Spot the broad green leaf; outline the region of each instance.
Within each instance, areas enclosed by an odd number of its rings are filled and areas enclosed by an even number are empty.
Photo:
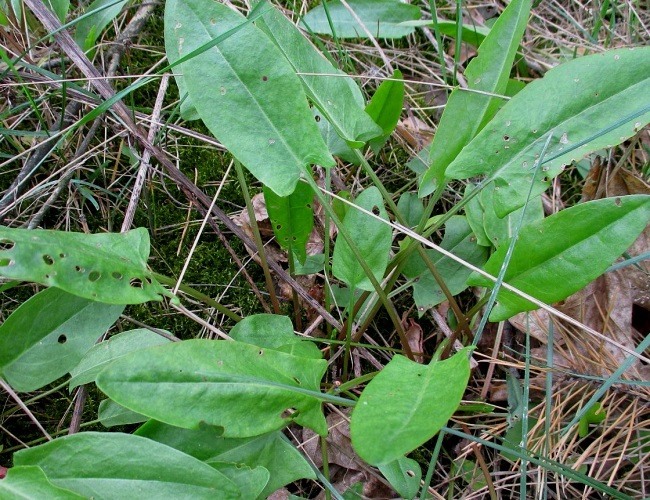
[[[392,238],[392,232],[390,226],[361,211],[350,207],[348,212],[342,224],[342,230],[347,232],[351,237],[377,281],[381,281],[387,266]],[[375,289],[345,239],[339,234],[334,248],[332,270],[333,275],[345,282],[349,287],[370,291]],[[363,191],[355,200],[356,205],[379,216],[387,221],[388,217],[384,208],[382,196],[377,188],[373,186]]]
[[[323,435],[327,433],[327,426],[321,410],[320,381],[327,367],[326,361],[294,356],[277,351],[237,342],[205,340],[201,339],[169,344],[136,352],[116,360],[99,375],[96,384],[111,399],[132,410],[157,420],[181,427],[195,429],[202,423],[223,427],[225,437],[249,437],[279,429],[294,421]]]
[[[417,6],[404,3],[399,0],[347,0],[348,4],[363,23],[369,32],[376,38],[401,38],[414,32],[415,28],[411,26],[403,26],[399,23],[420,18],[420,10]],[[335,31],[336,38],[368,38],[365,31],[340,1],[332,0],[327,3],[329,16]],[[302,22],[310,31],[320,34],[333,35],[326,11],[322,4],[307,12]]]
[[[49,481],[42,469],[35,466],[21,466],[19,467],[13,467],[8,470],[5,478],[0,481],[0,497],[6,500],[28,500],[40,498],[51,500],[75,500],[85,498],[71,491],[56,486]]]
[[[482,93],[501,94],[505,92],[516,52],[525,30],[531,6],[531,0],[513,0],[503,12],[478,49],[478,54],[468,65],[465,74],[469,90],[455,89],[450,96],[444,111],[429,151],[429,168],[420,181],[419,195],[424,196],[429,195],[443,182],[447,168],[462,150],[497,112],[501,100]]]
[[[409,226],[413,227],[417,226],[424,213],[424,207],[421,200],[419,198],[416,193],[410,192],[405,192],[400,197],[398,201],[397,207],[400,214]]]
[[[462,41],[475,47],[478,48],[486,37],[490,32],[490,28],[484,26],[472,25],[463,23],[461,30],[461,37]],[[443,35],[455,38],[457,34],[457,25],[456,21],[444,20],[438,20],[437,23],[438,32]],[[423,27],[436,28],[432,20],[416,20],[414,21],[407,21],[400,24],[402,26]]]
[[[98,419],[103,426],[108,428],[118,426],[143,422],[147,421],[147,417],[128,409],[109,399],[105,399],[100,402],[98,413]]]
[[[270,479],[261,496],[267,496],[283,486],[299,479],[316,479],[315,473],[304,457],[289,443],[282,437],[281,430],[250,438],[225,438],[220,435],[219,429],[204,425],[192,430],[175,427],[153,420],[151,420],[137,430],[137,434],[170,446],[195,457],[202,461],[240,463],[252,467],[263,467],[270,471]]]
[[[265,468],[260,466],[253,468],[243,464],[235,464],[224,462],[209,462],[210,465],[232,481],[241,491],[241,498],[246,499],[252,499],[265,498],[261,496],[270,478],[270,472]]]
[[[84,355],[119,317],[125,306],[103,304],[72,295],[56,288],[48,288],[33,296],[16,309],[0,327],[0,373],[15,390],[25,392],[37,390],[63,376],[76,366]]]
[[[256,23],[278,47],[301,80],[307,96],[328,120],[340,136],[352,147],[361,147],[368,140],[381,134],[381,130],[363,108],[363,97],[355,82],[343,72],[332,65],[308,39],[303,36],[299,29],[275,8],[271,8]]]
[[[114,360],[133,351],[167,343],[169,340],[147,329],[143,328],[124,332],[113,336],[109,339],[93,346],[70,372],[71,378],[69,385],[69,389],[71,390],[80,385],[86,384],[94,381],[97,375],[109,364]]]
[[[286,316],[267,314],[249,315],[234,326],[229,333],[233,340],[295,355],[315,359],[322,359],[322,353],[314,343],[295,334],[291,320]]]
[[[452,216],[445,225],[445,233],[440,246],[473,265],[480,266],[484,264],[487,259],[488,250],[476,243],[473,233],[465,217],[459,216]],[[404,275],[410,279],[418,279],[413,285],[413,296],[420,315],[432,307],[446,300],[444,293],[424,262],[418,254],[414,252],[408,260],[403,270]],[[467,288],[466,280],[472,272],[461,264],[434,250],[427,250],[426,253],[438,271],[452,295],[457,295]]]
[[[484,187],[480,194],[480,201],[483,211],[483,225],[485,233],[494,247],[497,248],[514,236],[516,230],[521,223],[521,227],[529,225],[536,221],[543,219],[544,214],[541,196],[536,196],[530,200],[526,207],[524,213],[524,206],[518,209],[502,218],[499,218],[495,212],[493,200],[494,194],[494,184],[492,183]],[[524,215],[523,224],[521,221],[522,212]]]
[[[388,464],[421,445],[435,435],[456,411],[468,382],[470,371],[468,355],[471,348],[465,348],[445,361],[433,361],[428,365],[419,364],[397,354],[364,389],[352,413],[350,429],[353,447],[362,459],[372,465]]]
[[[650,218],[650,195],[632,195],[614,198],[608,198],[580,204],[528,225],[520,231],[511,259],[504,277],[505,282],[548,304],[562,300],[581,289],[600,275],[629,247],[646,227]],[[490,321],[504,320],[520,312],[536,309],[534,304],[502,288],[497,295],[498,303],[490,314]],[[500,271],[508,246],[503,243],[485,264],[484,270],[496,276]],[[492,287],[494,282],[481,276],[471,275],[467,284]]]
[[[120,13],[129,0],[115,1],[117,0],[95,0],[86,9],[85,13],[93,13],[88,16],[83,18],[76,23],[75,40],[84,52],[94,47],[96,41],[102,32]]]
[[[516,452],[524,452],[528,447],[528,441],[531,437],[531,431],[533,427],[535,427],[538,421],[536,418],[528,416],[528,431],[524,445],[522,450],[523,426],[521,418],[517,418],[511,426],[506,432],[502,440],[501,445],[506,448],[512,449]],[[515,463],[519,458],[515,454],[505,451],[501,451],[501,455],[508,460]]]
[[[149,237],[147,231],[142,228],[122,233],[85,234],[59,231],[15,229],[0,226],[0,275],[8,278],[39,283],[48,286],[54,286],[75,295],[89,299],[110,304],[135,304],[155,300],[162,300],[163,295],[170,295],[153,277],[146,264],[149,254]]]
[[[285,197],[280,197],[264,185],[264,197],[268,214],[276,240],[281,247],[296,256],[300,263],[304,263],[307,256],[306,246],[313,227],[313,202],[314,194],[312,188],[307,184],[299,182],[293,193]]]
[[[470,226],[475,237],[478,245],[489,247],[493,245],[485,230],[484,223],[484,217],[485,211],[480,201],[481,197],[480,193],[473,196],[465,205],[465,212],[467,221]],[[473,183],[468,183],[465,189],[464,198],[466,198],[477,188]]]
[[[386,142],[396,127],[403,108],[404,95],[404,88],[403,75],[399,70],[395,70],[390,80],[386,80],[381,83],[366,107],[366,111],[381,128],[383,133],[380,137],[371,140],[369,144],[376,154]]]
[[[458,179],[484,174],[493,179],[497,189],[494,200],[497,215],[503,216],[524,204],[535,172],[534,165],[541,155],[550,134],[551,138],[542,165],[534,181],[532,196],[539,194],[550,185],[550,181],[561,172],[564,166],[598,149],[618,144],[636,133],[650,121],[650,104],[639,96],[650,96],[650,47],[618,49],[579,58],[563,64],[547,72],[544,78],[533,81],[511,99],[494,118],[458,156],[445,172],[448,177]]]
[[[217,138],[254,176],[280,196],[286,196],[292,193],[301,174],[309,163],[316,163],[328,167],[334,164],[313,118],[300,80],[275,44],[251,22],[217,45],[180,65],[191,102],[207,127]],[[189,54],[223,33],[242,24],[245,18],[222,3],[197,0],[168,0],[165,9],[165,35],[169,43],[175,43],[178,56]]]
[[[240,498],[240,493],[235,484],[218,471],[201,461],[165,445],[135,435],[115,433],[84,432],[63,437],[39,446],[19,451],[14,456],[14,463],[19,466],[28,465],[38,465],[50,480],[56,485],[96,499],[155,499],[202,498],[208,499],[221,498]]]
[[[400,458],[387,464],[378,466],[380,471],[402,498],[412,500],[416,495],[420,487],[420,481],[422,477],[422,472],[420,466],[417,461],[404,457]]]

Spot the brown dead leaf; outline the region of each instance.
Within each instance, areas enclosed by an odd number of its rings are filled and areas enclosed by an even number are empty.
[[[410,116],[399,121],[396,128],[396,133],[412,147],[419,151],[421,149],[432,140],[434,132],[432,128],[428,126],[425,122],[414,116]]]
[[[414,361],[420,363],[424,363],[423,329],[421,327],[413,318],[406,318],[406,320],[403,319],[402,322],[408,344],[414,356]]]

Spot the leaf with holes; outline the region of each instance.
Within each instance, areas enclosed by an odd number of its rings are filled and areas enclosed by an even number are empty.
[[[442,361],[432,361],[428,366],[417,363],[397,354],[364,389],[352,413],[350,430],[353,446],[361,458],[372,465],[383,465],[398,459],[427,441],[441,429],[458,408],[469,378],[470,368],[468,354],[472,348],[464,348],[449,359]]]
[[[149,253],[149,237],[146,229],[140,228],[124,233],[85,234],[59,231],[14,229],[0,226],[0,275],[13,279],[36,282],[48,286],[54,286],[75,295],[97,301],[112,304],[136,304],[154,300],[162,300],[163,295],[171,295],[153,277],[146,264]]]
[[[109,364],[114,360],[133,351],[167,343],[169,340],[147,329],[142,328],[124,332],[113,336],[109,339],[93,346],[70,372],[71,378],[69,385],[69,389],[71,390],[80,385],[86,384],[94,381],[97,375]]]
[[[400,38],[415,32],[415,27],[401,25],[402,22],[420,19],[420,10],[417,6],[404,3],[399,0],[348,0],[347,3],[370,33],[377,38]],[[311,10],[304,16],[302,23],[308,30],[319,34],[334,35],[338,38],[368,38],[366,32],[355,18],[341,2],[337,0],[327,1],[327,11],[321,4]],[[331,33],[333,28],[335,33]]]
[[[20,466],[10,468],[7,472],[6,477],[0,481],[0,497],[7,499],[28,499],[45,498],[49,500],[81,500],[85,498],[69,490],[56,486],[49,481],[42,469],[35,466]]]
[[[416,496],[420,486],[420,481],[422,477],[422,473],[421,468],[417,461],[405,457],[401,457],[396,460],[387,464],[379,465],[378,468],[401,497],[405,499],[412,499]]]
[[[327,434],[327,426],[321,410],[320,381],[327,367],[326,361],[305,358],[238,342],[214,341],[201,339],[169,344],[132,353],[113,362],[98,376],[97,385],[110,398],[129,409],[164,422],[181,427],[195,429],[202,423],[223,427],[225,437],[248,437],[279,429],[294,421],[323,435]]]
[[[388,224],[354,208],[350,207],[344,220],[335,245],[332,262],[332,271],[333,275],[345,282],[350,288],[357,288],[370,291],[374,290],[372,283],[347,242],[340,232],[345,231],[349,234],[367,265],[377,280],[381,281],[387,266],[392,238],[392,230]],[[363,191],[355,200],[355,205],[379,216],[387,222],[388,217],[384,208],[382,196],[377,188],[373,186]]]
[[[270,314],[259,314],[248,316],[236,324],[229,333],[232,339],[241,342],[264,348],[276,350],[294,355],[315,359],[322,359],[322,353],[314,343],[294,333],[291,319],[285,316]]]
[[[136,431],[136,434],[170,446],[208,463],[217,462],[243,463],[250,467],[264,466],[271,473],[270,480],[262,492],[262,497],[266,497],[281,487],[298,479],[317,479],[312,468],[300,452],[282,437],[282,432],[278,431],[249,438],[223,438],[216,428],[204,425],[194,430],[178,428],[151,419]]]
[[[428,163],[429,168],[420,181],[419,196],[431,195],[444,180],[446,168],[496,113],[500,104],[500,99],[492,97],[488,94],[503,94],[506,89],[514,58],[526,28],[532,0],[513,0],[498,19],[478,50],[478,54],[469,64],[465,73],[469,89],[454,89],[445,108],[429,151]]]
[[[180,68],[191,102],[207,127],[219,140],[254,176],[280,196],[286,196],[292,193],[300,176],[309,162],[328,167],[334,164],[314,120],[300,80],[277,46],[256,26],[249,23],[215,46],[181,64]],[[168,0],[165,5],[165,35],[168,44],[175,44],[179,58],[189,54],[225,32],[240,26],[246,21],[243,16],[222,3],[197,0]]]
[[[307,257],[306,246],[313,227],[313,210],[312,206],[314,194],[312,189],[308,184],[298,183],[293,193],[285,197],[278,196],[268,187],[264,186],[264,197],[269,218],[278,244],[290,254],[295,256],[301,264],[304,264]]]
[[[99,303],[75,296],[56,288],[48,288],[33,296],[14,311],[0,327],[0,373],[15,390],[24,392],[37,390],[63,376],[75,366],[103,333],[118,319],[125,306]]]
[[[380,137],[371,140],[369,145],[376,154],[386,142],[396,127],[400,117],[402,110],[404,98],[404,85],[402,73],[397,69],[393,74],[391,79],[383,81],[377,89],[366,108],[366,112],[381,126],[383,133]]]
[[[484,174],[495,181],[494,207],[498,216],[502,217],[524,204],[528,195],[530,184],[534,181],[532,195],[540,194],[550,185],[550,181],[562,171],[563,167],[593,151],[621,143],[636,133],[650,121],[650,103],[638,96],[650,96],[650,46],[612,50],[572,60],[548,71],[543,78],[533,81],[513,97],[447,168],[446,177],[461,179]],[[533,179],[535,162],[539,159],[550,136],[550,140],[541,167]]]
[[[562,300],[581,289],[600,275],[629,247],[646,227],[650,218],[650,195],[632,195],[615,198],[608,198],[580,204],[562,211],[524,227],[520,232],[504,278],[505,282],[548,304]],[[497,297],[498,303],[490,314],[490,321],[504,320],[520,312],[536,309],[536,305],[510,291],[501,289]],[[490,258],[483,269],[495,277],[500,271],[509,245],[504,243]],[[473,274],[467,282],[472,285],[492,287],[493,281]]]
[[[368,140],[381,134],[381,130],[363,108],[363,97],[356,83],[348,76],[330,63],[298,29],[282,14],[276,8],[272,8],[255,23],[279,48],[302,82],[307,96],[321,112],[325,115],[336,131],[351,147],[361,147]]]
[[[69,489],[87,497],[106,499],[143,498],[190,498],[194,499],[239,498],[239,488],[223,474],[197,459],[172,448],[148,439],[131,434],[84,432],[59,438],[42,445],[19,451],[14,455],[14,464],[19,466],[36,465],[44,471],[48,479],[57,486]]]

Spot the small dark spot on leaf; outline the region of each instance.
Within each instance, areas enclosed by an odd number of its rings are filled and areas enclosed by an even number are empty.
[[[298,385],[302,385],[301,381],[297,377],[293,377],[293,379]]]
[[[262,81],[266,81],[264,82],[268,81],[268,76],[264,75],[263,77],[262,75]]]
[[[306,208],[311,209],[312,207],[311,203],[307,203],[306,206]]]
[[[407,470],[406,473],[409,477],[415,477],[415,472],[411,470]]]
[[[64,258],[67,256],[65,253],[61,253],[60,252],[59,257],[63,259]]]
[[[297,237],[295,236],[293,236],[292,239],[292,241],[295,241],[293,242],[297,241]]]
[[[617,197],[616,199],[615,197],[614,203],[615,205],[620,207],[622,203],[621,200],[621,198]]]
[[[123,277],[124,276],[120,273],[116,271],[115,271],[111,273],[112,277],[117,280],[121,280]]]
[[[58,337],[57,342],[60,344],[64,344],[67,342],[67,338],[65,334],[63,334]]]
[[[97,271],[91,271],[88,277],[89,281],[94,282],[96,282],[101,277],[101,273]]]
[[[50,255],[46,254],[42,256],[43,260],[44,261],[46,265],[52,265],[54,264],[54,260]]]
[[[495,154],[499,154],[499,152],[501,151],[497,150],[496,149]]]
[[[148,285],[152,285],[152,283],[153,283],[151,278],[147,277],[145,277],[145,281]]]
[[[282,225],[281,224],[277,224],[276,226],[276,230],[279,231],[282,229]]]
[[[130,286],[134,288],[143,288],[143,284],[141,280],[138,278],[134,278],[130,280]]]
[[[315,120],[316,122],[320,122],[321,118],[319,115],[315,115]]]
[[[0,239],[0,251],[6,251],[11,250],[15,246],[15,242],[11,240],[7,239]]]
[[[83,273],[84,272],[84,268],[81,268],[83,267],[77,265],[76,267],[75,265],[75,269],[78,273],[79,272]]]
[[[376,206],[375,205],[372,209],[372,213],[375,215],[379,215],[380,213],[380,211],[378,207]]]
[[[258,355],[263,356],[264,354],[264,350],[262,349],[260,349],[258,353]]]
[[[510,140],[510,136],[506,135],[504,135],[503,138],[504,141],[508,142]]]

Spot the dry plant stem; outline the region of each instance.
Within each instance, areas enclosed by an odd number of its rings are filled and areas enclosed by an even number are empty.
[[[440,329],[447,338],[450,339],[449,345],[458,351],[462,349],[463,347],[462,343],[457,339],[453,331],[449,327],[447,323],[440,313],[435,308],[431,308],[429,312]],[[470,368],[475,369],[478,365],[477,361],[470,355]]]
[[[78,67],[104,99],[108,100],[114,98],[115,93],[110,85],[90,62],[73,40],[66,30],[61,30],[61,25],[57,18],[38,0],[25,0],[25,3],[49,32],[56,32],[53,36],[62,49]],[[200,213],[205,214],[211,200],[200,190],[181,172],[175,166],[161,149],[151,144],[139,126],[133,121],[131,112],[122,101],[116,101],[112,106],[124,125],[138,142],[147,149],[162,165],[171,179],[176,183],[190,201],[194,203]],[[290,286],[312,307],[338,330],[342,324],[327,311],[274,260],[268,259],[269,267],[283,280]],[[215,206],[211,213],[249,247],[254,250],[256,246],[248,237],[219,207]],[[214,228],[218,227],[215,221],[211,218],[209,222]]]
[[[2,379],[0,379],[0,386],[18,405],[26,414],[29,418],[37,427],[49,442],[53,439],[46,430],[42,426],[26,405],[23,402],[14,390]]]
[[[145,149],[142,155],[139,168],[133,188],[132,195],[129,202],[121,229],[121,233],[130,229],[138,204],[141,192],[150,166],[151,152]],[[158,130],[157,121],[159,120],[166,91],[168,87],[169,75],[165,74],[162,78],[152,113],[152,123],[149,130],[148,137],[149,142],[153,143]]]
[[[69,435],[79,432],[81,423],[82,423],[83,409],[87,396],[87,389],[85,385],[83,385],[77,388],[74,400],[75,400],[72,416],[68,432]]]
[[[480,400],[486,400],[491,384],[491,382],[494,372],[496,366],[495,361],[501,348],[501,340],[503,332],[505,322],[500,322],[498,326],[494,344],[492,352],[490,357],[491,359],[485,378],[484,384],[480,394]]]
[[[66,107],[61,116],[57,119],[56,124],[49,132],[54,136],[49,138],[39,145],[25,162],[20,171],[0,201],[0,214],[9,208],[17,199],[29,180],[36,174],[43,162],[56,146],[60,138],[58,132],[67,128],[75,122],[77,113],[81,107],[80,103],[76,101],[72,101]]]
[[[171,304],[171,307],[175,309],[188,317],[204,327],[210,331],[216,335],[214,336],[227,340],[233,340],[229,336],[213,325],[204,320],[181,304]]]
[[[263,271],[267,288],[273,309],[275,314],[281,314],[281,309],[275,291],[275,287],[270,272],[266,254],[254,211],[253,206],[241,163],[235,160],[235,168],[245,201],[257,251]]]
[[[135,319],[125,315],[121,315],[120,318],[128,321],[141,328],[144,328],[153,332],[173,342],[180,342],[180,339],[162,330],[150,326]]]
[[[496,500],[499,498],[496,492],[490,473],[489,469],[481,452],[479,447],[476,443],[472,443],[472,448],[473,452],[482,471],[489,491],[491,500]],[[469,429],[465,429],[465,432],[469,434]]]

